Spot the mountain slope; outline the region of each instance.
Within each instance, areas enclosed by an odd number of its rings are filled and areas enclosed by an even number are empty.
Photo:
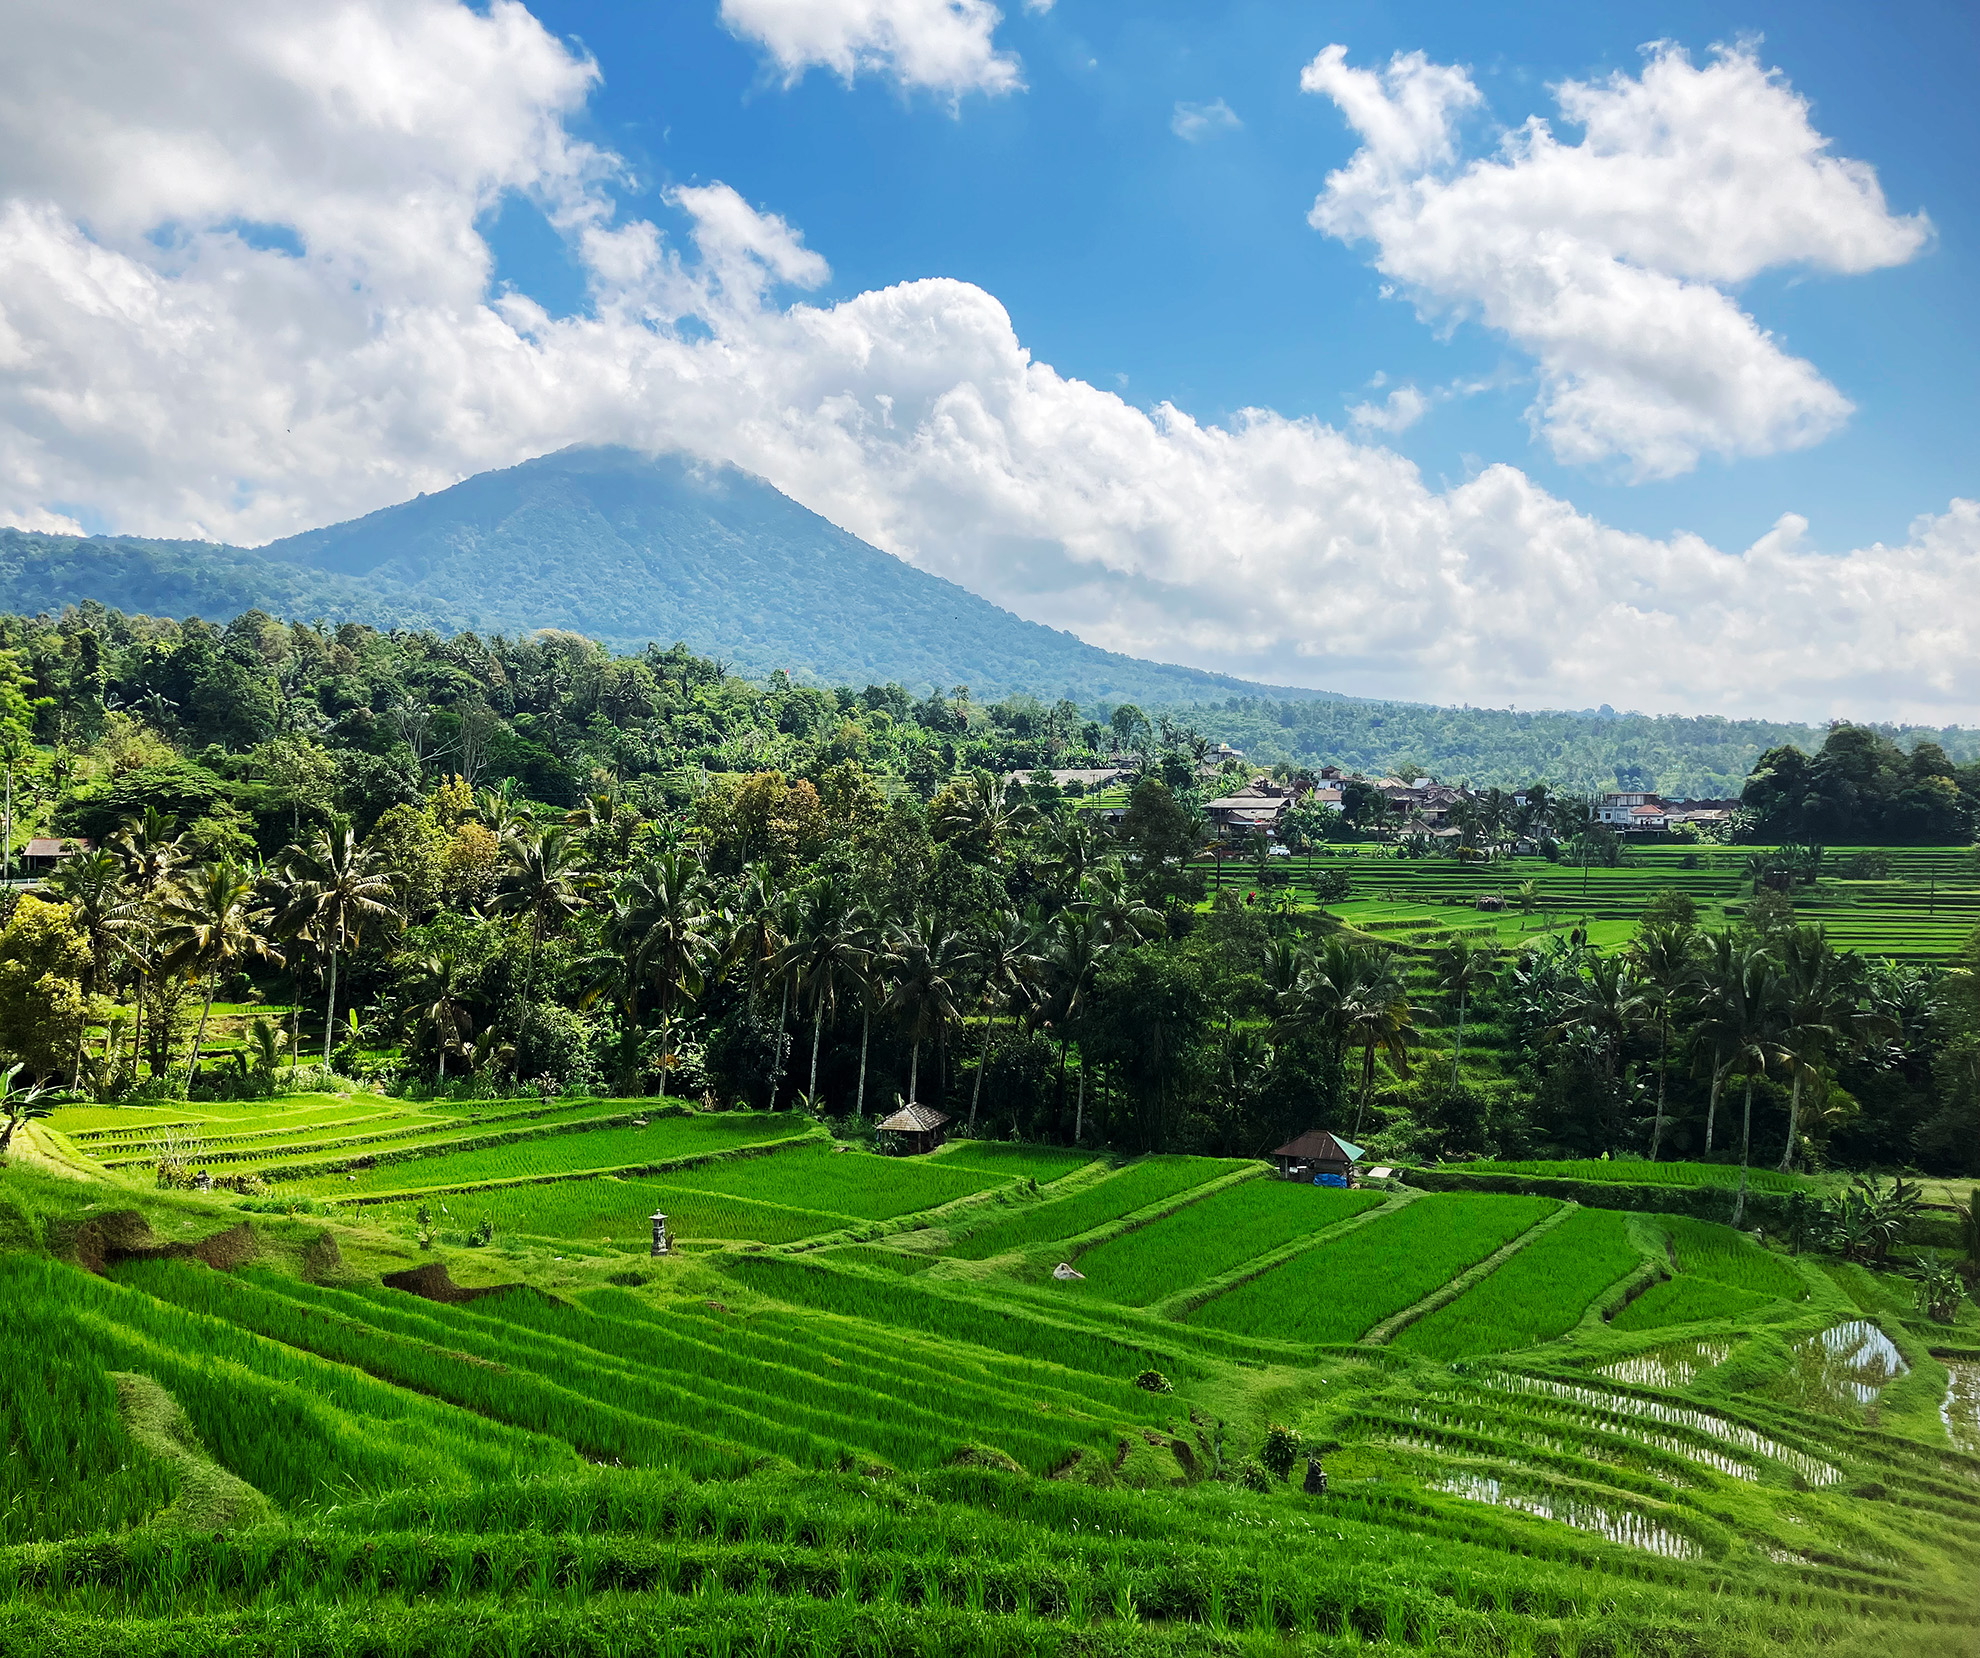
[[[208,544],[0,533],[0,608],[34,612],[92,597],[126,611],[223,616],[254,605],[287,616],[512,633],[549,626],[585,633],[621,650],[678,640],[754,673],[784,669],[803,682],[844,683],[896,680],[912,688],[968,684],[981,695],[1028,691],[1047,700],[1181,702],[1265,693],[1302,699],[1326,694],[1273,687],[1109,653],[1015,615],[857,539],[748,473],[615,448],[578,448],[543,457],[345,523],[293,536],[253,552]]]

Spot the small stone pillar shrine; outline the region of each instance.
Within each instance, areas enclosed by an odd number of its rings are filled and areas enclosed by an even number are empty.
[[[652,1226],[652,1239],[651,1254],[654,1258],[670,1254],[670,1241],[667,1229],[667,1215],[663,1212],[655,1211],[650,1218]]]
[[[1305,1494],[1314,1495],[1325,1494],[1328,1488],[1328,1477],[1319,1456],[1308,1455],[1303,1490]]]

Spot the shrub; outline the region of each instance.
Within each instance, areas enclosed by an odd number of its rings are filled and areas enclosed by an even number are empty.
[[[1151,1368],[1142,1370],[1135,1378],[1135,1385],[1151,1393],[1158,1394],[1169,1394],[1173,1392],[1173,1385],[1161,1371]]]
[[[1268,1493],[1271,1488],[1271,1479],[1266,1469],[1256,1457],[1247,1456],[1240,1463],[1237,1470],[1237,1480],[1245,1489],[1260,1493]]]
[[[1265,1469],[1283,1481],[1288,1479],[1302,1451],[1302,1438],[1297,1430],[1274,1424],[1269,1430],[1258,1457]]]

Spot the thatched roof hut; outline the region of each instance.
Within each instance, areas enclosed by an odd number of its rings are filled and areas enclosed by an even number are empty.
[[[944,1143],[949,1116],[926,1105],[910,1104],[877,1123],[877,1130],[897,1137],[900,1151],[910,1154],[930,1152]]]

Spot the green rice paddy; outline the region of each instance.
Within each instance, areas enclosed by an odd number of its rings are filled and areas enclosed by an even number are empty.
[[[653,1117],[645,1130],[585,1124],[586,1101],[544,1135],[450,1150],[446,1133],[503,1128],[362,1098],[201,1119],[202,1132],[278,1157],[344,1132],[389,1133],[395,1161],[324,1186],[378,1200],[293,1215],[152,1189],[141,1163],[60,1178],[19,1165],[0,1172],[0,1438],[0,1650],[43,1658],[237,1653],[362,1658],[982,1653],[1097,1658],[1274,1651],[1670,1658],[1980,1654],[1970,1563],[1980,1546],[1980,1466],[1941,1416],[1960,1395],[1908,1325],[1905,1280],[1835,1263],[1816,1273],[1743,1235],[1643,1203],[1629,1215],[1514,1194],[1336,1191],[1276,1181],[1247,1162],[1156,1156],[1107,1172],[1066,1148],[954,1145],[931,1159],[884,1158],[815,1141],[758,1154],[801,1118]],[[1781,1384],[1786,1357],[1876,1325],[1906,1359],[1877,1389],[1804,1408]],[[1325,1496],[1247,1469],[1276,1424],[1324,1459]],[[411,1266],[498,1293],[449,1302],[384,1286]],[[126,1156],[131,1138],[87,1118],[69,1125],[78,1152]],[[661,1175],[600,1175],[603,1161],[707,1156]],[[166,1250],[225,1232],[224,1268]],[[677,1252],[646,1255],[652,1211],[667,1212]],[[1625,1279],[1669,1273],[1604,1324]],[[1045,1273],[1080,1238],[1078,1282]],[[102,1273],[80,1265],[98,1226]]]

